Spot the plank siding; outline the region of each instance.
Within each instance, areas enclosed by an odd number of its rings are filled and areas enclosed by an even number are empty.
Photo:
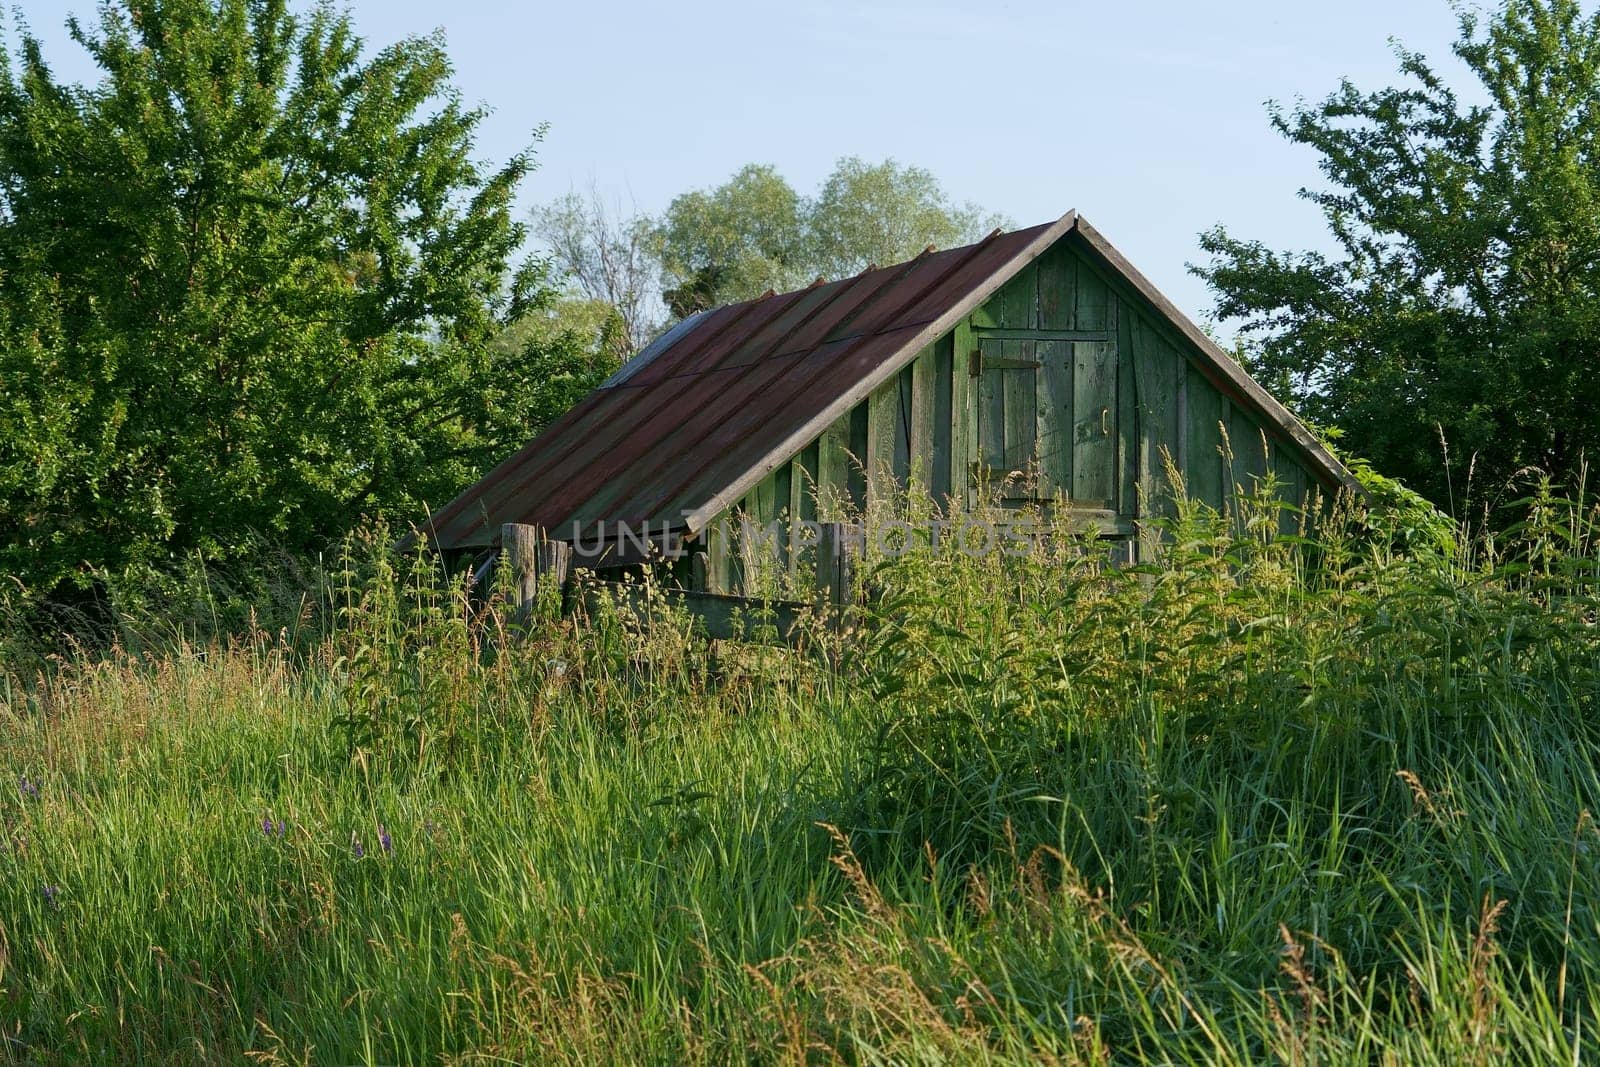
[[[1261,479],[1265,477],[1269,464],[1268,446],[1264,440],[1262,427],[1245,412],[1236,406],[1230,404],[1229,417],[1229,434],[1233,457],[1231,477],[1233,485],[1247,495],[1256,492]]]
[[[1113,342],[1084,342],[1072,343],[1072,391],[1071,424],[1072,474],[1069,496],[1074,503],[1084,506],[1109,509],[1115,507],[1117,420],[1117,352]]]
[[[1072,328],[1081,331],[1097,331],[1114,329],[1113,315],[1115,301],[1109,288],[1099,274],[1091,269],[1080,269],[1077,273],[1075,292],[1075,314]]]
[[[1222,427],[1227,414],[1227,401],[1198,371],[1191,367],[1186,370],[1186,453],[1183,473],[1189,495],[1221,511],[1223,505],[1226,480],[1224,465]]]
[[[1073,465],[1073,446],[1070,431],[1073,397],[1073,377],[1072,344],[1064,341],[1044,340],[1036,342],[1035,353],[1041,364],[1036,376],[1036,437],[1039,469],[1039,497],[1049,499],[1059,492],[1070,494]]]
[[[1067,331],[1076,328],[1075,301],[1078,258],[1063,244],[1058,244],[1041,256],[1038,262],[1038,292],[1039,326],[1040,330],[1056,330]]]
[[[1178,391],[1183,365],[1182,356],[1140,316],[1135,322],[1132,330],[1134,382],[1137,403],[1139,483],[1141,518],[1171,514],[1172,508],[1164,455],[1178,456]]]

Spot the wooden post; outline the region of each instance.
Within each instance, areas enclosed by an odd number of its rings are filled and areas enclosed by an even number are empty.
[[[539,588],[553,586],[559,597],[564,591],[570,567],[571,546],[563,542],[548,539],[540,528],[527,524],[509,523],[502,526],[501,545],[511,571],[511,597],[516,621],[526,624],[531,618],[539,597]]]

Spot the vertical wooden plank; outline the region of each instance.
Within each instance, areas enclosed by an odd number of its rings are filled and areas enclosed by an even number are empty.
[[[866,466],[868,458],[871,425],[869,401],[863,401],[855,406],[850,413],[849,444],[851,459],[847,467],[848,478],[849,500],[856,509],[865,509],[867,502],[867,487]]]
[[[842,523],[828,523],[823,526],[817,550],[817,585],[820,600],[834,610],[842,610],[852,602],[859,545],[849,528]]]
[[[1305,474],[1300,465],[1280,448],[1274,447],[1273,469],[1279,482],[1278,489],[1278,498],[1289,506],[1279,512],[1279,523],[1280,533],[1287,536],[1298,533],[1302,517],[1299,510],[1305,507],[1304,494]]]
[[[1178,433],[1177,412],[1178,379],[1185,365],[1180,354],[1141,317],[1133,325],[1135,391],[1138,399],[1140,435],[1138,444],[1141,485],[1147,512],[1152,515],[1167,515],[1173,511],[1166,471],[1164,452],[1176,458]]]
[[[909,440],[908,445],[910,475],[922,492],[931,493],[935,467],[934,452],[936,393],[936,345],[930,345],[917,355],[910,368]]]
[[[931,380],[931,405],[928,413],[930,444],[929,488],[933,499],[943,504],[945,499],[952,491],[952,460],[956,412],[953,391],[953,365],[954,333],[948,333],[936,343],[933,349]]]
[[[1056,340],[1036,342],[1036,355],[1042,364],[1036,375],[1036,436],[1039,465],[1039,497],[1054,498],[1058,493],[1071,496],[1072,446],[1071,436],[1073,373],[1070,342]]]
[[[1132,328],[1135,316],[1132,308],[1118,299],[1117,304],[1118,325],[1115,332],[1116,344],[1118,415],[1117,452],[1117,511],[1120,516],[1131,519],[1137,515],[1137,486],[1141,473],[1139,469],[1138,441],[1143,437],[1137,406],[1137,393],[1135,385]]]
[[[1008,471],[1026,470],[1035,458],[1035,434],[1037,422],[1036,399],[1037,370],[1031,368],[1007,368],[1000,372],[1004,400],[1003,463]],[[1027,361],[1035,358],[1035,341],[1008,340],[1003,343],[1003,358],[1012,361]],[[1015,492],[1022,487],[1016,484],[1011,491]]]
[[[975,380],[977,387],[977,459],[981,466],[1002,466],[1005,462],[1005,448],[1004,437],[1005,415],[1003,378],[999,370],[984,368]],[[983,340],[978,344],[985,360],[1005,358],[1004,342],[996,340]]]
[[[794,498],[795,464],[792,460],[777,467],[771,475],[772,487],[772,507],[779,529],[777,550],[780,564],[785,571],[792,573],[794,565],[789,553],[790,532],[797,512],[793,508]]]
[[[1190,497],[1219,510],[1223,507],[1224,470],[1221,452],[1222,444],[1221,424],[1226,415],[1226,400],[1197,369],[1190,367],[1187,371],[1187,417],[1183,431],[1187,442],[1184,472]]]
[[[704,534],[706,541],[706,571],[705,591],[720,594],[727,594],[732,590],[731,557],[732,528],[735,521],[734,513],[731,509],[714,519]]]
[[[950,413],[949,482],[952,494],[966,507],[972,506],[970,467],[975,460],[976,435],[973,429],[977,407],[977,382],[969,374],[969,360],[976,346],[968,320],[964,319],[953,328],[950,376]]]
[[[1116,473],[1117,363],[1115,346],[1107,341],[1073,342],[1072,456],[1073,462],[1070,498],[1076,503],[1094,507],[1111,507],[1116,496]]]
[[[1039,328],[1046,330],[1070,330],[1075,328],[1076,277],[1078,268],[1077,258],[1064,242],[1059,241],[1038,260],[1038,286]]]
[[[816,493],[820,463],[821,439],[805,447],[796,457],[791,485],[790,509],[793,516],[802,521],[815,521],[817,513]]]
[[[885,479],[894,478],[900,407],[899,386],[898,377],[885,383],[871,393],[867,402],[868,412],[868,440],[865,458],[867,467],[869,493],[876,487],[881,487]]]
[[[906,366],[896,377],[897,393],[895,409],[895,425],[892,458],[892,472],[897,485],[904,487],[909,484],[910,464],[910,443],[913,397],[913,366]]]
[[[1268,454],[1260,426],[1246,412],[1230,404],[1229,435],[1234,458],[1232,476],[1234,485],[1246,495],[1255,493],[1268,468]]]
[[[850,467],[849,450],[851,414],[846,413],[822,434],[818,442],[817,466],[816,470],[817,494],[827,518],[831,520],[839,518],[833,511],[835,505],[850,500]]]
[[[1103,330],[1113,328],[1110,309],[1113,298],[1107,286],[1098,273],[1084,263],[1077,272],[1075,294],[1075,304],[1076,308],[1074,330]]]
[[[1030,264],[1002,286],[995,296],[998,300],[995,310],[997,325],[1005,329],[1028,330],[1037,329],[1038,279],[1036,264]]]

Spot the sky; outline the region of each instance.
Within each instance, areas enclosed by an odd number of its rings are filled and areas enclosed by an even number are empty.
[[[1185,265],[1201,258],[1197,234],[1217,224],[1280,248],[1327,247],[1321,216],[1295,192],[1320,180],[1313,153],[1285,141],[1269,127],[1265,102],[1318,101],[1347,77],[1361,88],[1377,89],[1396,80],[1395,42],[1430,56],[1447,74],[1463,73],[1448,51],[1458,26],[1448,0],[1078,0],[957,3],[938,0],[640,3],[605,0],[503,4],[468,0],[354,0],[348,4],[357,30],[373,48],[443,28],[463,99],[491,108],[478,144],[484,159],[501,160],[527,145],[540,124],[549,125],[522,208],[592,184],[627,207],[655,214],[680,192],[716,185],[748,162],[772,163],[803,193],[815,190],[840,157],[891,158],[932,170],[951,195],[1030,226],[1078,209],[1189,315],[1204,321],[1212,300]],[[92,20],[97,0],[22,0],[21,9],[59,78],[90,80],[94,69],[61,28],[69,13]]]

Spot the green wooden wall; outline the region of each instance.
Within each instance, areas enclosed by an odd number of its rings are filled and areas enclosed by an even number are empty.
[[[758,485],[709,531],[694,583],[713,592],[770,592],[775,570],[799,573],[811,562],[780,544],[776,565],[771,552],[736,543],[741,516],[760,526],[792,517],[829,522],[867,504],[868,470],[891,476],[899,488],[916,485],[940,501],[953,494],[971,505],[983,485],[1003,502],[1063,505],[1111,538],[1129,539],[1138,520],[1172,513],[1168,461],[1182,475],[1188,494],[1222,510],[1236,491],[1252,492],[1270,468],[1285,499],[1302,506],[1318,484],[1287,437],[1250,415],[1193,346],[1118,277],[1102,269],[1074,235],[1060,241],[870,396]]]

